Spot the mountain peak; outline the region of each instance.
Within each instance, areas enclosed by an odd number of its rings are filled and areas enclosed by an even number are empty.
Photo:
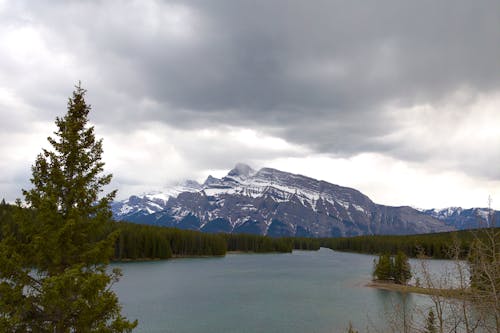
[[[190,179],[186,180],[179,184],[182,186],[195,189],[199,189],[201,188],[201,184],[194,180],[188,180]]]
[[[203,184],[203,186],[208,186],[216,184],[219,184],[221,182],[220,179],[216,178],[211,175],[209,175]]]
[[[316,179],[271,168],[262,168],[257,172],[246,164],[238,163],[226,176],[219,179],[209,175],[203,185],[193,182],[186,182],[182,185],[140,197],[132,197],[125,201],[116,203],[112,207],[114,216],[118,219],[210,232],[245,233],[266,234],[272,236],[330,237],[351,236],[369,234],[396,234],[438,232],[467,227],[487,214],[471,210],[461,214],[438,214],[433,210],[420,212],[407,207],[393,207],[374,204],[368,197],[357,190],[340,186]]]
[[[249,165],[242,163],[237,163],[235,167],[231,170],[229,171],[228,176],[235,177],[246,178],[255,174],[255,170],[250,167]]]

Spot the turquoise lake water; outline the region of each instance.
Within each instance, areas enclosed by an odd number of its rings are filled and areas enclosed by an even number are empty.
[[[374,256],[336,252],[326,249],[317,251],[295,251],[290,254],[231,254],[218,258],[177,259],[165,261],[141,262],[113,264],[122,268],[124,276],[114,288],[119,296],[124,312],[129,319],[139,319],[139,325],[135,332],[205,332],[209,333],[236,332],[319,332],[343,332],[351,321],[357,329],[365,331],[366,327],[381,327],[385,325],[387,312],[402,299],[398,293],[364,287],[370,281]],[[410,295],[405,299],[411,304],[426,302],[424,296]]]

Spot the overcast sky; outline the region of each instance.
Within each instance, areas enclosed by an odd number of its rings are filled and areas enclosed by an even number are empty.
[[[98,137],[104,138],[106,170],[114,174],[113,187],[119,189],[119,198],[152,190],[189,178],[201,181],[209,174],[222,176],[239,161],[257,168],[268,166],[359,189],[377,203],[423,207],[486,206],[488,195],[493,197],[493,206],[500,209],[500,1],[298,1],[40,1],[0,0],[0,196],[10,201],[21,196],[20,188],[29,188],[30,166],[55,129],[54,118],[65,114],[67,99],[79,79],[88,91],[87,98],[93,109],[90,116]]]

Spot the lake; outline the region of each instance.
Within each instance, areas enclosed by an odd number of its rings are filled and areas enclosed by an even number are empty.
[[[399,301],[401,296],[397,293],[370,288],[363,286],[370,281],[374,256],[337,252],[322,248],[318,251],[297,251],[287,254],[229,254],[224,257],[210,258],[190,258],[161,261],[122,263],[112,265],[122,268],[124,276],[114,288],[123,304],[123,312],[130,319],[139,319],[139,325],[135,332],[205,332],[209,333],[236,332],[344,332],[350,321],[359,329],[364,331],[366,327],[379,327],[385,325],[385,313]],[[425,303],[427,298],[417,295],[408,295],[407,299],[410,304]],[[432,266],[442,266],[438,261]]]

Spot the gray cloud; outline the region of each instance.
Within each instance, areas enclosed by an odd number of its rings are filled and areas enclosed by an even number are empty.
[[[500,79],[494,70],[500,54],[500,46],[494,42],[500,25],[499,2],[457,2],[449,3],[392,1],[362,5],[345,2],[317,2],[313,5],[297,1],[283,3],[278,1],[250,3],[220,1],[215,3],[191,2],[182,4],[188,12],[186,26],[192,36],[172,38],[163,29],[162,12],[172,10],[172,3],[157,2],[157,12],[131,13],[137,5],[121,6],[96,3],[79,10],[71,10],[65,5],[55,12],[51,6],[47,6],[40,21],[72,43],[77,37],[75,55],[90,56],[90,63],[98,68],[104,78],[134,97],[148,96],[175,111],[159,108],[149,116],[170,121],[191,122],[193,110],[201,118],[214,115],[218,121],[225,121],[218,115],[224,111],[238,112],[238,117],[228,117],[230,122],[272,123],[283,127],[280,114],[300,118],[310,115],[328,119],[347,112],[373,113],[377,106],[395,99],[409,104],[442,98],[464,84],[480,91],[498,88]],[[146,20],[159,20],[158,26],[152,27]],[[177,110],[189,110],[185,115]]]
[[[80,78],[89,91],[89,99],[94,106],[93,122],[130,131],[152,122],[162,122],[185,131],[230,126],[255,129],[307,147],[313,151],[338,156],[350,156],[365,152],[375,152],[410,161],[429,162],[436,168],[451,168],[494,179],[500,179],[500,171],[491,171],[484,161],[500,159],[500,153],[490,151],[479,154],[470,151],[474,144],[483,144],[484,140],[469,136],[472,145],[465,147],[447,139],[434,124],[428,142],[421,143],[418,132],[407,135],[404,129],[412,126],[410,114],[414,106],[427,105],[433,106],[426,118],[418,117],[413,125],[423,127],[442,119],[443,107],[459,91],[465,89],[472,99],[497,94],[500,90],[500,77],[498,73],[500,17],[500,3],[496,1],[380,1],[362,4],[349,1],[227,1],[69,2],[17,2],[0,11],[3,31],[27,26],[35,29],[43,42],[43,52],[33,56],[43,60],[29,64],[15,63],[15,59],[0,53],[3,78],[0,82],[22,96],[23,102],[35,109],[28,112],[38,121],[51,121],[62,109],[70,86]],[[187,144],[184,151],[196,154],[202,165],[211,159],[207,150],[195,151]],[[242,155],[235,148],[213,152],[219,159]],[[455,110],[458,120],[467,119],[472,109]],[[450,128],[449,137],[460,136],[451,125],[442,125]],[[435,147],[441,144],[449,148],[445,154]],[[269,152],[251,158],[268,158]],[[389,111],[396,106],[401,110],[396,113]]]

